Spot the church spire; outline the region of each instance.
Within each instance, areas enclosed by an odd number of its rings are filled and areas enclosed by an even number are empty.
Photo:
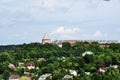
[[[49,43],[51,42],[51,40],[49,36],[48,37],[48,33],[45,33],[42,40],[42,44]]]

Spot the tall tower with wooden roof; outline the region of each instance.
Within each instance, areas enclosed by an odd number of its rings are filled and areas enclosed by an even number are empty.
[[[49,43],[51,43],[51,40],[47,33],[44,34],[46,35],[44,35],[42,40],[42,44]]]

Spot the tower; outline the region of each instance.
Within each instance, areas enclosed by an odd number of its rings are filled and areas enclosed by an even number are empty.
[[[44,35],[42,40],[42,44],[49,43],[51,42],[51,40],[46,32],[45,35]]]

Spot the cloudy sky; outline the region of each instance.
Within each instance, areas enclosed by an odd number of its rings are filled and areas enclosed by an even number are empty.
[[[7,44],[18,44],[34,42],[41,42],[41,39],[45,33],[46,32],[48,33],[52,40],[70,39],[91,40],[116,40],[120,41],[120,0],[71,0],[0,0],[0,45]]]

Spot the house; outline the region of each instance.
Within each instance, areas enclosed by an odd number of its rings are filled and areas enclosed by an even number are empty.
[[[14,64],[10,63],[9,63],[8,67],[13,70],[17,69],[16,68]]]
[[[69,73],[74,76],[77,76],[77,72],[74,70],[69,70]]]
[[[20,76],[18,75],[11,75],[9,78],[9,80],[19,80]]]
[[[106,72],[108,68],[106,67],[102,67],[98,69],[98,72],[101,73],[105,73]]]
[[[90,51],[86,51],[83,53],[82,54],[83,58],[86,54],[90,55],[94,53]]]
[[[28,62],[24,65],[30,70],[31,69],[35,69],[35,63],[33,62]]]
[[[70,79],[74,80],[73,79],[73,76],[69,75],[65,75],[63,78],[63,80]]]
[[[38,58],[38,61],[46,61],[46,59],[44,58]]]
[[[85,72],[86,75],[90,75],[90,72]]]
[[[31,76],[31,73],[29,72],[24,72],[24,76],[29,77]]]
[[[115,68],[115,69],[119,67],[118,65],[110,65],[111,68]]]
[[[41,75],[38,80],[47,80],[45,79],[52,76],[52,74],[51,73],[48,73]]]

